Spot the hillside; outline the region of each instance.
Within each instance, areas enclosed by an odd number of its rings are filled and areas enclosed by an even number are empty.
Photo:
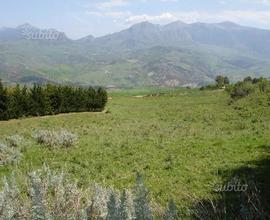
[[[0,76],[6,83],[61,82],[66,82],[83,85],[96,85],[121,87],[158,86],[181,86],[185,85],[194,86],[210,82],[219,74],[225,74],[235,81],[248,75],[255,76],[269,76],[270,68],[270,30],[263,30],[241,26],[233,23],[227,22],[215,24],[208,24],[200,23],[188,24],[177,22],[162,26],[144,22],[117,33],[97,38],[90,36],[77,40],[71,40],[63,33],[53,29],[43,30],[27,24],[14,28],[0,28]],[[28,33],[45,33],[52,33],[59,38],[52,39],[39,39],[36,34],[34,37]]]
[[[212,199],[220,199],[220,194],[214,193],[215,187],[221,184],[226,184],[237,176],[262,182],[265,192],[264,197],[269,201],[269,168],[269,152],[270,132],[269,128],[270,116],[269,106],[266,101],[267,97],[257,93],[228,105],[230,99],[227,93],[218,90],[214,91],[203,91],[182,89],[180,90],[134,91],[111,94],[112,98],[107,107],[107,113],[83,113],[69,114],[47,117],[30,118],[0,122],[0,142],[5,143],[8,137],[13,136],[20,141],[16,149],[20,151],[22,155],[17,162],[0,166],[0,176],[9,176],[13,173],[18,181],[22,181],[29,172],[43,167],[44,163],[55,171],[65,171],[82,186],[86,186],[90,183],[95,182],[104,186],[113,187],[117,189],[132,188],[135,181],[136,172],[140,172],[144,177],[146,186],[150,191],[151,198],[157,203],[163,205],[172,197],[181,211],[181,217],[192,215],[191,209],[194,204]],[[33,134],[46,130],[57,131],[65,129],[77,135],[78,139],[75,146],[71,146],[67,148],[50,147],[36,142]]]

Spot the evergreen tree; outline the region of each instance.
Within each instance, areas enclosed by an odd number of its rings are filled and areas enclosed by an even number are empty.
[[[48,96],[50,106],[51,108],[51,113],[53,114],[57,114],[61,112],[62,99],[61,92],[61,87],[53,86],[55,85],[48,84],[46,87],[45,91],[47,98]]]
[[[7,115],[8,105],[8,98],[7,91],[4,87],[1,80],[0,81],[0,120],[4,120],[8,119]]]
[[[143,183],[142,176],[138,174],[137,177],[137,182],[135,190],[134,208],[135,210],[135,219],[138,220],[153,220],[150,206],[148,203],[148,192]]]
[[[124,190],[121,195],[120,201],[119,212],[118,210],[119,216],[119,220],[126,220],[128,219],[127,206],[127,195],[125,190]]]
[[[22,95],[21,90],[19,85],[17,85],[12,91],[11,90],[9,94],[8,111],[8,117],[11,118],[19,118],[23,116],[23,110],[21,105]]]
[[[86,111],[86,98],[84,90],[81,88],[77,88],[75,91],[75,100],[76,98],[75,107],[75,111],[78,112],[82,112]]]
[[[69,86],[63,86],[65,87],[60,87],[62,102],[61,109],[61,113],[68,113],[73,111],[73,101],[74,103],[72,88]]]
[[[107,208],[108,212],[107,216],[107,220],[119,220],[118,210],[116,200],[115,194],[112,192],[110,196],[110,198],[107,204]]]
[[[177,208],[173,200],[171,199],[169,202],[168,207],[165,214],[164,219],[165,220],[175,220],[179,219],[178,212],[177,213]]]
[[[30,99],[28,90],[26,86],[24,86],[21,91],[21,97],[20,104],[22,115],[23,116],[29,116],[30,114]]]
[[[99,88],[97,91],[96,97],[96,101],[97,109],[101,111],[103,110],[106,104],[108,99],[106,90],[102,89],[104,88]]]
[[[42,116],[46,115],[51,111],[49,102],[48,98],[45,93],[43,89],[40,85],[34,84],[33,88],[30,91],[30,101],[31,111],[31,115],[36,116]]]
[[[91,87],[89,87],[86,93],[86,105],[87,111],[92,111],[96,108],[95,103],[95,99],[96,93],[95,89],[94,89]]]
[[[104,89],[100,88],[96,90],[92,88],[85,89],[80,87],[76,88],[69,86],[62,86],[48,85],[44,87],[36,84],[33,85],[33,87],[29,89],[25,86],[22,89],[18,84],[15,88],[11,87],[5,88],[0,80],[0,120],[15,118],[19,118],[25,116],[41,116],[51,114],[67,113],[72,112],[95,111],[99,111],[103,110],[107,102],[107,93]]]

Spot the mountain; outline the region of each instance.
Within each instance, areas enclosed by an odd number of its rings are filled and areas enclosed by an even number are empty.
[[[0,29],[0,41],[21,40],[25,39],[32,40],[39,40],[50,41],[54,40],[59,41],[64,41],[69,40],[65,34],[54,29],[40,29],[33,26],[30,24],[26,23],[22,25],[21,25],[16,28],[4,28]]]
[[[185,44],[193,44],[197,43],[200,44],[218,46],[240,50],[248,50],[251,52],[257,53],[257,55],[270,55],[270,30],[264,30],[241,26],[231,22],[225,22],[214,24],[198,23],[188,24],[178,21],[164,26],[156,25],[146,22],[137,24],[126,30],[100,38],[96,38],[95,42],[102,45],[115,46],[122,48],[137,49],[137,48],[157,46],[182,46]]]
[[[243,26],[229,22],[225,22],[213,24],[199,23],[188,24],[179,21],[164,25],[158,25],[147,22],[140,23],[120,32],[96,38],[90,35],[78,40],[71,40],[63,33],[54,29],[39,29],[27,23],[16,28],[0,28],[0,78],[9,83],[31,83],[36,82],[40,83],[53,82],[59,83],[66,82],[84,85],[97,85],[122,87],[139,86],[181,86],[185,85],[196,86],[211,82],[219,74],[227,75],[233,80],[238,80],[248,75],[255,76],[270,76],[270,30],[264,30]]]

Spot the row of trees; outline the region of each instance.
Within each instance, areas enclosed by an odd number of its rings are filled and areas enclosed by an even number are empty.
[[[269,79],[263,77],[257,78],[253,78],[249,76],[238,82],[230,84],[228,77],[224,76],[217,76],[215,82],[217,83],[208,85],[205,87],[201,87],[200,89],[202,90],[207,89],[209,90],[224,89],[229,93],[232,99],[237,99],[245,97],[257,91],[261,93],[266,93],[270,95],[270,83]]]
[[[30,88],[26,87],[27,86],[22,87],[18,85],[15,87],[4,87],[0,80],[0,120],[16,119],[21,117],[34,116],[40,116],[56,114],[62,113],[79,112],[87,112],[102,111],[107,103],[107,92],[102,88],[95,89],[91,87],[87,88],[88,89],[78,87],[54,85],[49,84],[45,86],[41,86],[36,84]]]
[[[227,87],[229,84],[230,86],[230,82],[228,77],[226,76],[218,75],[215,79],[215,84],[210,84],[206,86],[201,87],[200,90],[210,90],[223,89]]]

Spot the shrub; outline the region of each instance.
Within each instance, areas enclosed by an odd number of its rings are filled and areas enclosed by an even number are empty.
[[[258,83],[260,92],[263,93],[268,91],[270,87],[270,82],[264,79],[265,80],[263,80]]]
[[[18,135],[14,135],[10,136],[6,138],[6,141],[10,147],[18,147],[24,142],[24,138],[22,136]]]
[[[10,181],[9,181],[5,178],[3,178],[3,185],[2,190],[0,193],[0,219],[6,219],[4,220],[11,219],[29,219],[28,212],[28,206],[27,202],[20,200],[21,192],[17,186],[15,180],[14,176],[13,175]]]
[[[232,89],[230,93],[231,98],[236,99],[242,98],[247,96],[254,92],[255,91],[255,87],[250,83],[246,83],[240,82],[241,83],[237,83]]]
[[[135,200],[129,191],[125,191],[121,194],[112,189],[107,189],[95,184],[85,189],[80,188],[77,183],[70,180],[63,172],[59,173],[54,172],[45,166],[43,169],[30,173],[25,184],[26,189],[28,193],[23,196],[13,177],[11,182],[4,178],[4,186],[0,192],[0,219],[35,219],[80,220],[96,219],[105,220],[105,219],[112,220],[129,220],[136,219],[141,220],[152,219],[149,206],[145,196],[146,189],[140,184],[140,190],[136,192]],[[138,210],[134,210],[135,204],[139,205]],[[141,215],[139,217],[139,211],[142,211]]]
[[[78,136],[75,134],[71,132],[64,130],[57,131],[45,130],[41,130],[34,133],[33,137],[36,139],[37,143],[45,145],[51,147],[63,147],[67,148],[73,146],[77,143],[78,139]]]
[[[76,144],[78,140],[78,136],[75,134],[65,130],[61,130],[57,135],[58,136],[57,140],[58,138],[58,144],[63,147],[66,147],[67,148],[72,146]]]
[[[14,181],[9,182],[4,178],[4,186],[0,194],[0,219],[46,219],[69,220],[86,220],[91,219],[96,220],[98,219],[103,220],[107,219],[124,220],[138,219],[139,220],[149,219],[148,215],[144,212],[142,216],[146,218],[138,218],[138,210],[136,216],[134,215],[133,204],[133,199],[128,190],[120,196],[118,192],[112,189],[107,189],[95,184],[85,189],[80,188],[77,183],[70,180],[63,172],[59,173],[54,172],[45,166],[43,169],[30,173],[25,184],[27,192],[26,195],[22,195],[22,193],[19,189]],[[144,206],[143,211],[149,210],[149,206]],[[136,197],[144,198],[144,192],[142,196],[138,195]],[[146,201],[145,200],[139,205],[145,205]]]
[[[38,144],[42,144],[46,145],[50,147],[55,147],[53,146],[57,145],[56,139],[54,133],[54,132],[46,130],[39,130],[41,131],[37,131],[33,136],[36,140]]]
[[[0,165],[5,165],[10,163],[14,163],[18,161],[20,159],[21,155],[20,151],[12,147],[8,147],[6,144],[0,143]]]

